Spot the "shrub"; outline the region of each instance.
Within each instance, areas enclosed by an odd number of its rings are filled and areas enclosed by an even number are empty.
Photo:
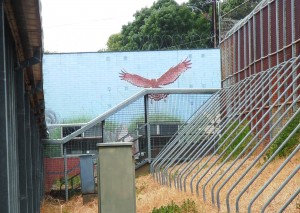
[[[173,200],[170,205],[169,203],[167,206],[162,206],[159,208],[154,208],[152,211],[152,213],[197,213],[197,211],[196,206],[194,201],[187,199],[186,201],[185,199],[181,206],[178,206]]]
[[[166,205],[168,206],[162,206],[158,209],[154,208],[152,211],[152,213],[181,213],[180,208],[177,204],[172,201],[171,204]]]
[[[186,200],[185,200],[181,206],[182,212],[183,213],[197,213],[197,211],[196,206],[194,201],[188,199]]]
[[[270,158],[272,155],[279,147],[291,133],[297,126],[300,122],[300,113],[298,113],[289,124],[290,125],[287,125],[279,135],[277,138],[270,147],[266,154],[266,158]],[[278,157],[285,157],[289,155],[300,142],[300,130],[299,128],[296,132],[282,148],[279,152],[277,156]]]
[[[224,161],[229,154],[232,153],[236,146],[240,145],[237,150],[234,151],[234,152],[228,160],[232,160],[236,158],[248,144],[253,138],[253,135],[251,134],[246,138],[245,138],[248,133],[249,133],[251,129],[249,125],[245,122],[242,123],[236,122],[228,129],[227,129],[225,133],[223,134],[218,143],[219,147],[226,139],[226,141],[218,151],[218,155],[219,154],[224,151],[227,146],[231,143],[231,144],[227,149],[223,155],[220,161]],[[248,153],[251,148],[256,144],[252,142],[251,146],[247,149],[249,150],[244,153],[244,155]],[[232,123],[231,121],[228,125],[228,128]],[[232,143],[232,141],[237,135],[237,137]],[[229,136],[232,132],[234,133],[232,134],[229,138]],[[244,127],[246,128],[242,131],[241,131]],[[234,131],[234,130],[237,126],[237,129],[233,132]]]
[[[52,139],[61,139],[61,129],[60,128],[56,128],[52,130],[50,130],[49,134],[49,138]]]

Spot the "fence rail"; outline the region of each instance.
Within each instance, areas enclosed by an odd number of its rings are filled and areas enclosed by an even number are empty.
[[[237,212],[251,212],[280,210],[296,211],[296,204],[300,202],[294,199],[299,195],[299,182],[300,114],[300,87],[298,83],[300,78],[300,56],[298,56],[267,70],[251,76],[229,87],[224,88],[210,98],[187,123],[188,123],[169,143],[153,161],[151,165],[151,171],[155,179],[162,184],[172,186],[184,191],[196,192],[205,201],[209,200],[221,210],[231,212],[234,205]],[[203,135],[203,130],[210,133]],[[275,162],[280,162],[278,166]]]
[[[186,125],[186,120],[194,114],[200,106],[204,104],[218,89],[145,89],[94,119],[86,123],[62,124],[52,124],[48,126],[50,133],[50,138],[44,141],[44,155],[47,159],[46,171],[46,175],[45,179],[48,184],[46,191],[50,189],[53,181],[64,177],[66,185],[66,197],[68,200],[68,179],[70,175],[69,171],[71,167],[78,164],[78,156],[97,153],[97,143],[121,141],[129,141],[134,143],[133,152],[136,162],[136,168],[146,163],[150,162],[177,132],[181,128]],[[153,94],[164,94],[162,99],[158,101],[152,100]],[[58,177],[54,177],[54,173],[61,175]]]

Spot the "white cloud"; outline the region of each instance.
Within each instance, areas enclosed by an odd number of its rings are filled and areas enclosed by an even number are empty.
[[[96,51],[106,47],[106,43],[110,35],[120,32],[122,26],[133,20],[133,14],[137,11],[144,7],[149,7],[153,4],[153,0],[89,0],[42,0],[42,15],[44,35],[44,49],[49,51],[66,52],[83,52]],[[177,0],[178,3],[186,2],[186,0]]]

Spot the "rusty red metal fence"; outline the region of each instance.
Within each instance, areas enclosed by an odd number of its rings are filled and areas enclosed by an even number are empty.
[[[241,20],[236,20],[237,24],[233,26],[233,28],[227,32],[220,32],[221,36],[221,42],[220,42],[222,62],[222,85],[226,86],[234,84],[254,74],[273,67],[280,63],[284,62],[300,54],[300,28],[299,23],[300,5],[299,1],[291,0],[284,1],[280,0],[266,1],[264,0],[259,3],[252,12]],[[222,27],[222,20],[227,21],[231,14],[228,13],[220,17],[220,24]],[[291,88],[290,93],[293,92]],[[291,82],[292,78],[288,81]]]

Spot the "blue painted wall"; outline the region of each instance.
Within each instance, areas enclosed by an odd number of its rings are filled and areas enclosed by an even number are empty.
[[[186,58],[190,59],[192,63],[191,68],[185,72],[172,84],[166,86],[166,88],[220,88],[220,49],[204,49],[202,50],[185,50],[163,51],[123,52],[76,53],[44,54],[43,61],[44,86],[46,106],[46,110],[54,111],[60,122],[82,115],[90,117],[95,117],[143,89],[119,79],[119,74],[123,68],[130,73],[142,75],[147,78],[158,78],[172,66],[176,65]]]

